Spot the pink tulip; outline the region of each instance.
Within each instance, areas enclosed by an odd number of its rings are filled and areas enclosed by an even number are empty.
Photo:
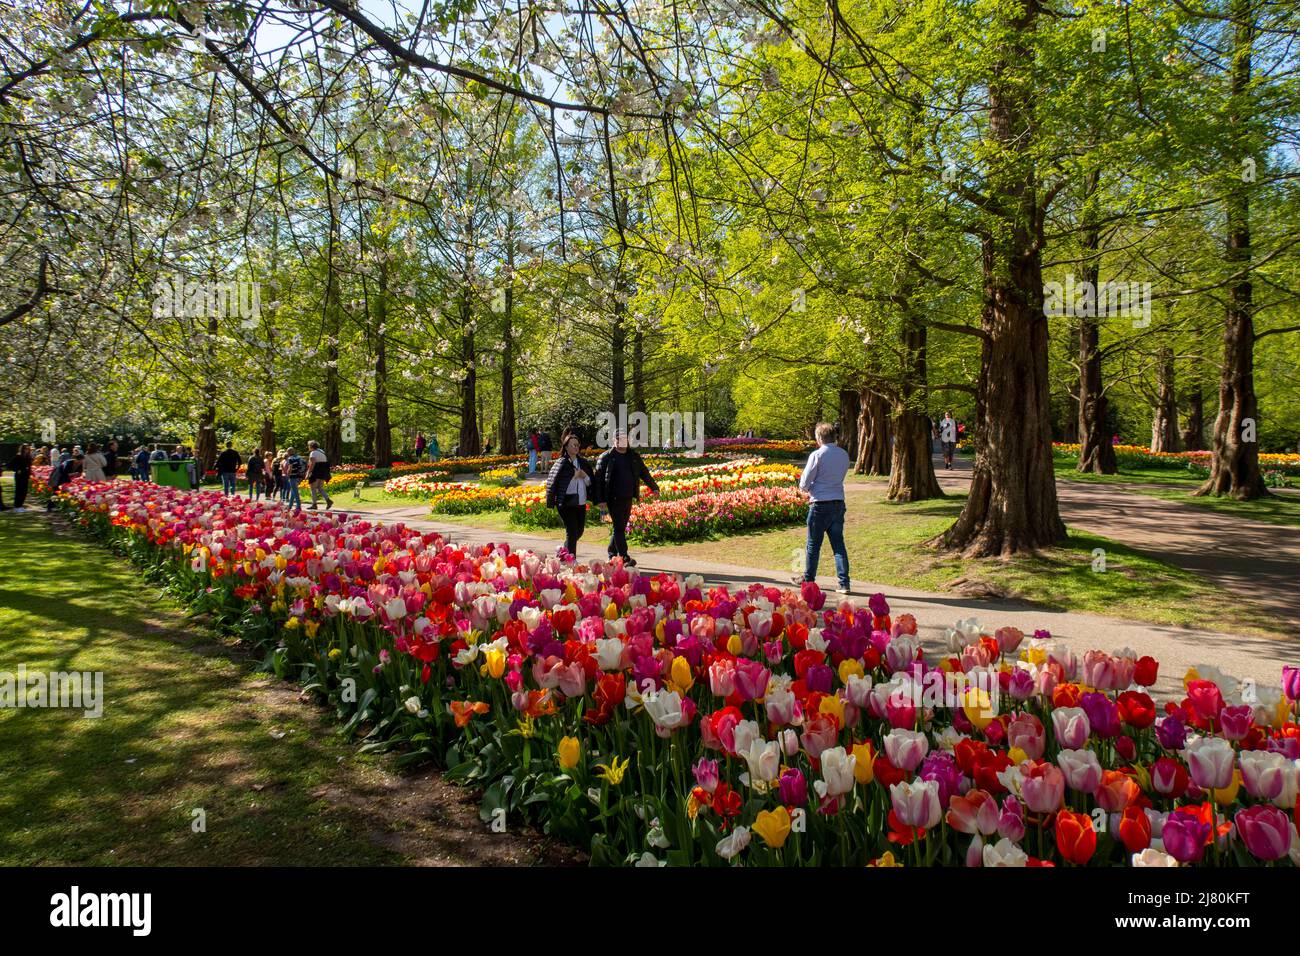
[[[1248,851],[1256,858],[1267,861],[1280,859],[1288,855],[1293,839],[1293,826],[1287,814],[1276,807],[1261,804],[1239,810],[1233,820],[1237,831]]]

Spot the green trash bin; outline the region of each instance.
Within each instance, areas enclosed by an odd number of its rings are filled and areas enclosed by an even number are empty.
[[[163,460],[150,462],[151,474],[153,482],[159,485],[191,490],[195,487],[192,481],[195,462],[193,458],[183,460]]]

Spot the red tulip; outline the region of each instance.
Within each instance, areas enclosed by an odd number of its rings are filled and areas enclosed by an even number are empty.
[[[1067,861],[1076,865],[1086,865],[1095,853],[1097,838],[1090,816],[1084,813],[1077,813],[1067,810],[1061,810],[1056,814],[1055,831],[1058,850]]]

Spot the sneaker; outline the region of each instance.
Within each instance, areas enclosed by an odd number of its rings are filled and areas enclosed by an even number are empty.
[[[851,589],[846,586],[841,586],[836,589],[836,593],[843,595],[847,595],[851,594]]]
[[[631,566],[633,567],[638,566],[636,560],[625,556],[624,559],[624,564],[627,566]]]
[[[334,506],[332,499],[326,498],[326,510],[333,510]]]

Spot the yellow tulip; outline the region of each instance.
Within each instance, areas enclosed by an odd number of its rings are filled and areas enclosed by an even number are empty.
[[[670,672],[672,681],[683,696],[692,688],[694,681],[690,665],[686,658],[681,655],[673,659]]]
[[[567,771],[573,769],[578,765],[581,754],[581,746],[577,737],[565,736],[560,739],[557,750],[557,755],[561,768]]]
[[[864,742],[855,745],[852,749],[852,755],[856,758],[854,770],[854,775],[857,782],[864,785],[870,784],[874,778],[873,762],[876,754],[870,742]]]
[[[1189,667],[1183,678],[1184,688],[1186,689],[1191,682],[1200,679],[1200,676],[1195,667]]]
[[[304,630],[308,637],[314,639],[320,627],[320,622],[317,620],[308,620],[303,624]]]
[[[1013,747],[1008,751],[1008,756],[1013,765],[1017,766],[1028,759],[1028,754],[1022,749],[1018,747]]]
[[[863,667],[858,660],[851,658],[847,658],[841,662],[838,671],[838,675],[841,683],[846,684],[851,676],[863,677],[864,673]]]
[[[615,602],[611,601],[605,610],[604,617],[608,620],[616,620],[620,615],[618,606]]]
[[[876,867],[886,867],[899,868],[903,867],[903,863],[896,861],[892,851],[888,851],[883,855],[872,862],[867,866]]]
[[[963,696],[963,710],[966,716],[975,727],[982,731],[993,721],[994,713],[988,693],[981,688],[972,686],[967,689]]]
[[[506,656],[503,650],[493,648],[485,652],[485,663],[483,667],[486,674],[494,679],[499,678],[503,675],[506,662]]]
[[[330,660],[338,660],[342,655],[342,650],[338,648],[332,648],[329,652],[328,656]]]
[[[785,806],[781,806],[772,811],[765,810],[759,812],[751,829],[761,837],[771,849],[780,849],[786,841],[791,831],[791,817]]]
[[[842,699],[837,696],[827,696],[822,699],[819,706],[819,713],[826,714],[833,714],[837,719],[841,727],[845,724],[844,713],[844,703]]]
[[[743,643],[738,633],[732,633],[727,644],[728,652],[734,656],[739,656],[743,649]]]

